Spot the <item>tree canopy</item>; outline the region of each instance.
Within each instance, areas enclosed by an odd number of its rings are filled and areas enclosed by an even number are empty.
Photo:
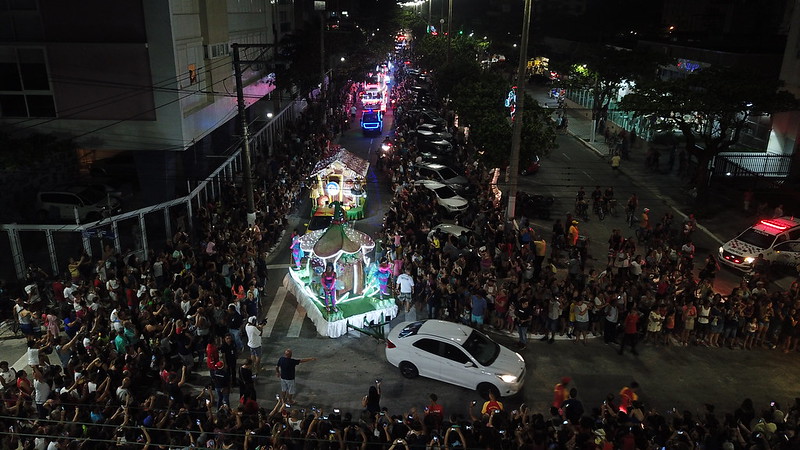
[[[678,130],[684,135],[687,152],[695,157],[703,169],[716,154],[732,149],[739,141],[743,129],[748,117],[796,109],[797,101],[787,92],[778,90],[778,81],[741,68],[712,67],[675,79],[640,82],[633,91],[621,100],[619,107],[640,116],[651,117],[661,129]],[[708,174],[706,170],[699,170],[695,182],[697,188],[703,188]]]

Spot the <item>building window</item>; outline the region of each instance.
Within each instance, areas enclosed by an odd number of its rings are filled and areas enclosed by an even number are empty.
[[[212,59],[229,55],[230,53],[230,48],[228,43],[220,43],[216,44],[205,46],[206,59]]]
[[[189,64],[188,66],[189,84],[191,85],[196,84],[198,80],[197,73],[196,65],[194,64]]]

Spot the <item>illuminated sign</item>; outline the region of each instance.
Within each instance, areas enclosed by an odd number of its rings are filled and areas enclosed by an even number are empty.
[[[333,198],[338,196],[340,192],[340,187],[338,183],[336,182],[328,182],[325,188],[327,193],[329,197]]]

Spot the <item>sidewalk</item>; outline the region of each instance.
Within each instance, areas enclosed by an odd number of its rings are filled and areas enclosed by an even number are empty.
[[[621,162],[620,172],[632,179],[634,183],[664,201],[664,206],[672,210],[676,220],[681,222],[691,214],[695,214],[699,230],[721,245],[751,226],[756,220],[755,215],[743,212],[742,193],[738,191],[726,192],[712,185],[708,194],[708,199],[702,204],[695,204],[688,194],[689,180],[677,175],[677,162],[671,170],[667,170],[666,158],[662,158],[661,171],[655,171],[645,166],[645,157],[648,143],[640,139],[630,151],[630,158]],[[606,160],[610,158],[607,146],[602,135],[597,136],[594,143],[590,142],[592,126],[591,112],[567,99],[567,114],[569,121],[568,133],[600,158]],[[541,86],[527,87],[527,92],[540,104],[553,110],[553,118],[557,107],[557,100],[548,97],[549,88]],[[788,276],[775,281],[781,289],[788,289],[792,281]],[[609,121],[608,126],[614,133],[621,128]]]

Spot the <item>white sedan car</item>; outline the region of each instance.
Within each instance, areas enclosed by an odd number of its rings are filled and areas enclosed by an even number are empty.
[[[425,187],[430,190],[435,196],[438,204],[446,213],[451,214],[460,212],[466,210],[468,204],[467,200],[459,195],[450,187],[437,181],[427,180],[417,180],[414,185]]]
[[[525,373],[525,361],[521,355],[498,344],[482,333],[468,326],[440,320],[424,320],[413,322],[404,322],[394,327],[389,333],[386,343],[386,357],[388,362],[398,367],[402,375],[408,378],[422,376],[439,380],[470,389],[474,389],[486,397],[490,389],[501,396],[509,396],[518,392],[523,386]]]

